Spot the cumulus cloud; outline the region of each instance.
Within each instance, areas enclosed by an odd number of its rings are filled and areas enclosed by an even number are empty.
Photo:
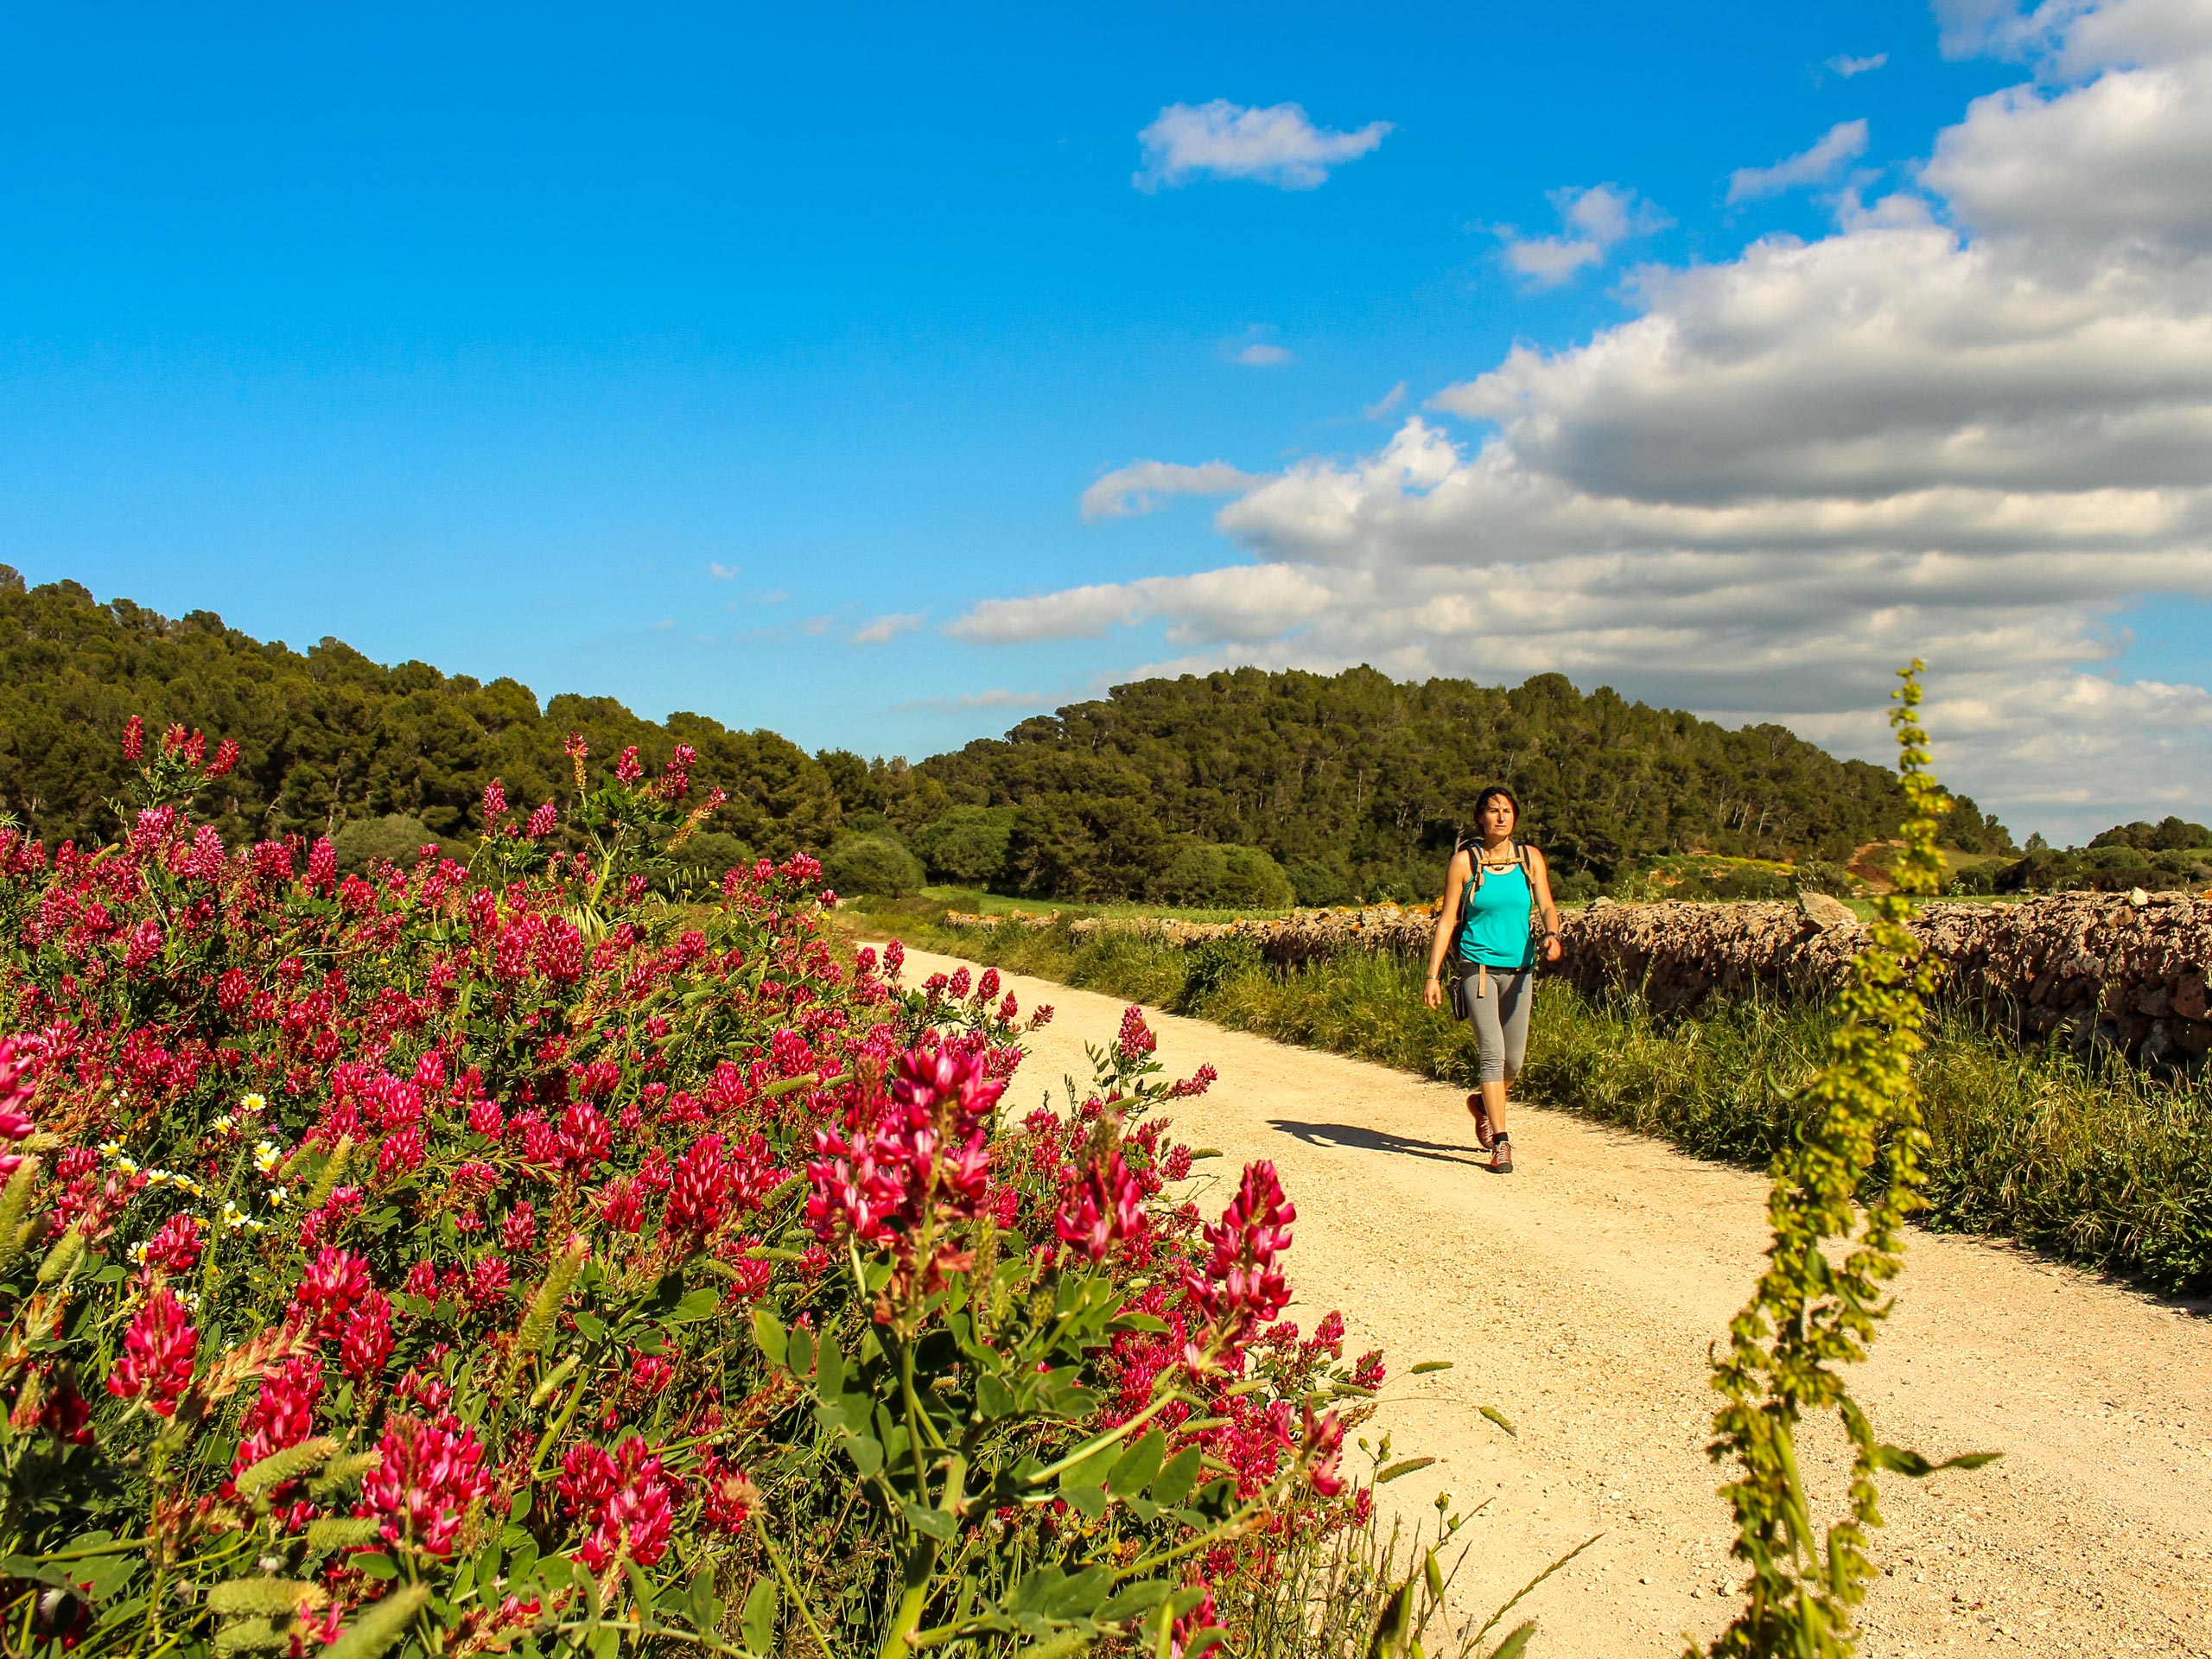
[[[1240,493],[1261,480],[1221,460],[1194,465],[1141,460],[1103,474],[1085,489],[1080,499],[1081,514],[1088,521],[1151,513],[1166,505],[1167,498],[1178,495],[1219,495]]]
[[[1840,77],[1848,79],[1881,68],[1886,64],[1888,54],[1884,52],[1865,56],[1839,54],[1827,60],[1826,67]]]
[[[2120,4],[2092,0],[2045,0],[2024,9],[2018,0],[1935,0],[1942,49],[1954,58],[1987,55],[2031,60],[2046,77],[2079,78],[2107,67],[2135,67],[2175,62],[2212,51],[2212,13],[2198,0],[2123,0]]]
[[[1868,141],[1868,123],[1863,119],[1838,123],[1808,149],[1767,167],[1738,168],[1732,175],[1727,200],[1733,203],[1783,193],[1791,189],[1832,181],[1847,166],[1865,153]]]
[[[1568,188],[1551,193],[1563,226],[1560,235],[1523,238],[1514,226],[1499,229],[1506,264],[1536,288],[1556,287],[1583,268],[1602,263],[1613,245],[1629,238],[1664,228],[1669,221],[1651,205],[1639,200],[1634,192],[1608,183],[1581,189]]]
[[[1367,454],[1308,457],[1245,485],[1215,520],[1245,557],[1213,570],[986,601],[956,622],[955,633],[983,643],[1095,637],[1137,624],[1158,627],[1183,669],[1241,662],[1332,669],[1364,661],[1398,675],[1467,674],[1494,683],[1548,670],[1733,721],[1776,719],[1849,753],[1885,754],[1880,716],[1893,668],[1917,654],[1933,664],[1931,714],[1944,776],[2028,827],[2074,835],[2212,795],[2212,691],[2118,672],[2122,607],[2142,594],[2212,594],[2212,170],[2152,164],[2196,147],[2212,100],[2207,57],[2163,0],[2122,0],[2042,22],[2031,84],[1975,102],[1934,147],[1921,188],[1847,211],[1822,238],[1762,238],[1729,262],[1638,273],[1632,318],[1567,350],[1522,348],[1444,391]],[[1595,204],[1576,224],[1592,242],[1611,220]]]
[[[885,644],[899,633],[914,630],[921,626],[926,617],[925,611],[909,613],[893,613],[879,616],[864,624],[851,634],[852,644]]]
[[[1373,152],[1393,127],[1388,121],[1375,121],[1354,131],[1335,131],[1315,126],[1301,106],[1291,102],[1264,107],[1243,107],[1224,99],[1197,105],[1177,103],[1162,109],[1156,119],[1139,134],[1144,164],[1132,178],[1136,188],[1148,193],[1202,177],[1248,180],[1292,190],[1313,189],[1325,181],[1332,168]]]
[[[1926,187],[1944,197],[1961,222],[1982,233],[2025,245],[2045,264],[2064,264],[2082,274],[2108,266],[2115,248],[2128,248],[2166,260],[2212,253],[2212,46],[2189,59],[2130,70],[2114,70],[2055,93],[2034,86],[2010,88],[1976,100],[1965,122],[1942,133],[1921,176]],[[2139,282],[2149,273],[2133,269],[2112,276]]]

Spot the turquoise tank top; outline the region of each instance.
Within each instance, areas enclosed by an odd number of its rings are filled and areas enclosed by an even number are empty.
[[[1533,946],[1529,928],[1533,892],[1525,869],[1518,862],[1506,869],[1485,872],[1478,887],[1471,877],[1464,891],[1465,918],[1455,943],[1460,959],[1497,969],[1520,970],[1533,965]]]

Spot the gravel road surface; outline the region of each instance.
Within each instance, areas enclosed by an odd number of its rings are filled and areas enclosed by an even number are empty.
[[[1705,1357],[1754,1283],[1765,1238],[1764,1179],[1557,1113],[1517,1109],[1514,1175],[1488,1173],[1458,1091],[1390,1070],[1147,1010],[1173,1076],[1211,1061],[1221,1076],[1209,1096],[1177,1105],[1178,1138],[1226,1154],[1200,1168],[1233,1175],[1243,1160],[1274,1159],[1300,1213],[1289,1265],[1302,1326],[1339,1307],[1351,1327],[1347,1353],[1383,1347],[1393,1372],[1382,1417],[1397,1455],[1433,1454],[1439,1465],[1383,1490],[1418,1507],[1440,1489],[1486,1510],[1461,1533],[1474,1546],[1455,1586],[1455,1608],[1485,1613],[1560,1554],[1596,1533],[1601,1540],[1521,1605],[1541,1625],[1532,1659],[1672,1656],[1722,1625],[1732,1606],[1727,1517],[1706,1451],[1713,1406]],[[1939,1457],[1980,1449],[2005,1453],[1985,1470],[1888,1481],[1866,1624],[1869,1657],[1997,1651],[2081,1658],[2135,1653],[2212,1655],[2212,1310],[2163,1302],[1999,1243],[1916,1233],[1891,1318],[1855,1389],[1884,1439]],[[1065,1074],[1088,1077],[1084,1043],[1111,1041],[1123,1004],[1096,995],[1013,976],[1023,1008],[1054,1005],[1007,1103],[1027,1112]],[[1836,1494],[1840,1432],[1807,1437],[1815,1490]],[[958,963],[911,950],[907,983]],[[1452,1370],[1414,1378],[1406,1368],[1425,1358],[1452,1361]],[[1513,1438],[1478,1414],[1485,1405],[1512,1421]]]

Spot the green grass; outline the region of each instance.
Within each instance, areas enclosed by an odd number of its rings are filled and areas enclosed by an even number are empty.
[[[2212,1294],[2212,1070],[2189,1082],[2157,1077],[2118,1062],[2092,1069],[2059,1048],[2027,1048],[1954,1009],[1937,1019],[1921,1070],[1931,1147],[1926,1224],[2011,1236],[2067,1259],[2133,1275],[2169,1292]],[[1535,998],[1529,1065],[1515,1089],[1519,1098],[1666,1140],[1700,1155],[1763,1168],[1798,1130],[1799,1092],[1821,1065],[1834,1015],[1819,1001],[1754,997],[1713,1004],[1695,1017],[1661,1017],[1632,995],[1591,1000],[1552,982]],[[1130,931],[1077,941],[1064,928],[949,931],[926,924],[897,928],[908,943],[1205,1018],[1222,1025],[1471,1087],[1477,1052],[1467,1027],[1421,1005],[1419,965],[1389,954],[1349,951],[1289,973],[1268,967],[1249,944],[1227,940],[1185,950]]]

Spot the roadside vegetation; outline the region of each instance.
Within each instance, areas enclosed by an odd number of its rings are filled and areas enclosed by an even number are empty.
[[[2212,1294],[2212,1072],[2183,1083],[2122,1064],[2086,1065],[2059,1044],[2031,1049],[1939,999],[1920,1065],[1929,1137],[1924,1225],[2014,1237],[2073,1262],[2137,1275],[2166,1291]],[[1762,996],[1715,1001],[1693,1015],[1662,1015],[1630,991],[1592,1000],[1553,981],[1535,999],[1529,1065],[1516,1088],[1520,1098],[1667,1140],[1701,1156],[1762,1167],[1802,1132],[1808,1106],[1802,1090],[1821,1066],[1839,1014],[1823,1001]],[[1471,1089],[1477,1055],[1469,1029],[1421,1003],[1421,965],[1384,952],[1347,951],[1289,971],[1272,967],[1243,941],[1215,941],[1186,949],[1141,929],[1103,930],[1078,938],[1065,926],[951,930],[906,914],[887,918],[907,942],[1083,988],[1096,989],[1281,1040],[1368,1059]],[[848,925],[867,931],[873,918],[855,914]]]
[[[658,891],[717,795],[691,789],[690,750],[650,770],[632,747],[594,779],[579,734],[561,801],[517,810],[494,780],[469,867],[437,855],[345,874],[331,839],[232,844],[193,810],[237,766],[238,747],[177,727],[157,739],[131,721],[127,835],[92,850],[0,831],[0,1646],[26,1656],[590,1656],[709,1653],[741,1659],[1079,1653],[1104,1643],[1195,1656],[1227,1640],[1287,1659],[1338,1658],[1296,1611],[1325,1588],[1363,1641],[1446,1575],[1459,1517],[1441,1511],[1423,1540],[1377,1538],[1375,1489],[1420,1461],[1359,1460],[1350,1445],[1387,1379],[1382,1355],[1346,1355],[1342,1319],[1287,1325],[1294,1203],[1265,1161],[1208,1181],[1166,1116],[1211,1078],[1166,1079],[1134,1008],[1063,1114],[1005,1118],[995,1106],[1044,1008],[1021,1010],[989,971],[906,988],[896,950],[841,957],[823,933],[820,866],[801,854],[670,901]],[[1519,1653],[1527,1623],[1478,1642],[1431,1630],[1432,1652]]]

